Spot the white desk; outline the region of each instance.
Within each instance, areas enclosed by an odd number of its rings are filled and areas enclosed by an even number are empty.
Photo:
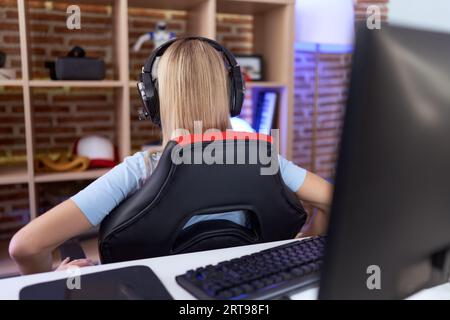
[[[83,274],[113,269],[127,266],[142,265],[148,266],[152,269],[175,299],[195,299],[175,282],[175,276],[182,274],[188,270],[241,256],[293,241],[289,240],[254,245],[223,249],[186,254],[131,261],[90,267],[81,268]],[[22,288],[29,285],[68,277],[68,275],[65,271],[58,271],[18,277],[0,280],[0,299],[18,299],[19,293]],[[411,297],[413,299],[450,299],[450,284],[446,284],[430,289],[424,290]],[[291,299],[316,299],[318,289],[316,286],[303,290],[291,296]]]

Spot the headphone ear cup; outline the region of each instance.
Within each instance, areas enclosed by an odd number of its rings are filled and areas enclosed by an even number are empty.
[[[234,85],[235,85],[232,77],[230,73],[229,79],[230,79],[229,91],[230,107],[230,113],[231,117],[234,117],[235,111],[235,89]]]
[[[241,71],[239,66],[235,66],[231,71],[230,78],[231,85],[230,86],[231,91],[230,94],[230,113],[231,117],[239,116],[241,111],[245,93],[244,82]]]
[[[157,80],[153,81],[155,82],[151,81],[151,85],[149,89],[149,106],[148,111],[151,119],[153,123],[159,126],[161,125],[160,112],[160,108],[158,90],[158,82]]]

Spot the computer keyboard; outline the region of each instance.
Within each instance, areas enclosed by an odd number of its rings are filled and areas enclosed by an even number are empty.
[[[192,270],[176,277],[177,283],[199,299],[217,299],[230,300],[253,299],[272,299],[282,297],[288,293],[318,281],[324,251],[325,237],[313,237],[272,248],[249,255],[222,262],[216,265],[210,265]]]

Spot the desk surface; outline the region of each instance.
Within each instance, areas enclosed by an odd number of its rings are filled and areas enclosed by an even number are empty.
[[[238,257],[296,240],[287,240],[239,247],[215,250],[186,254],[138,260],[83,268],[81,269],[83,274],[136,265],[145,265],[150,267],[161,280],[171,294],[176,299],[195,299],[175,282],[175,276],[182,274],[187,270],[210,264],[215,264],[221,261]],[[18,277],[0,280],[0,299],[18,299],[19,293],[22,288],[29,285],[68,277],[68,275],[65,271],[58,271]],[[450,299],[450,283],[428,289],[420,292],[411,297],[411,299]],[[292,299],[316,299],[318,290],[317,285],[300,291],[290,297]]]

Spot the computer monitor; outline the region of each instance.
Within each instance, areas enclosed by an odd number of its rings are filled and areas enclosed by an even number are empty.
[[[337,169],[336,186],[332,207],[325,255],[321,278],[319,299],[397,299],[404,298],[425,287],[448,281],[450,268],[450,34],[421,31],[386,25],[379,30],[361,29],[358,33],[354,56],[351,83]]]

